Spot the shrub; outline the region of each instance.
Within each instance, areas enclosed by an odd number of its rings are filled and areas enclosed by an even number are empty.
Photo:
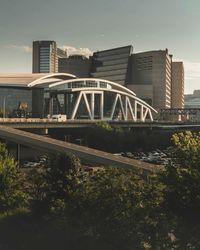
[[[23,189],[22,180],[22,175],[20,174],[18,164],[14,159],[8,152],[5,145],[4,144],[0,144],[0,212],[8,212],[9,210],[13,210],[17,208],[20,208],[26,205],[27,205],[28,196],[24,193]]]
[[[188,219],[195,218],[195,221],[200,220],[199,210],[200,210],[200,152],[200,133],[185,132],[187,133],[183,133],[175,134],[172,138],[174,145],[174,149],[172,152],[172,156],[174,160],[175,164],[169,164],[164,171],[161,176],[161,180],[166,186],[164,193],[165,193],[165,198],[168,205],[176,214],[181,215]]]

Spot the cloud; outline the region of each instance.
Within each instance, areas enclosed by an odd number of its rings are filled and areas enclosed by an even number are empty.
[[[79,54],[80,56],[80,54],[85,56],[88,57],[92,55],[94,53],[88,48],[76,48],[71,46],[65,45],[60,46],[58,47],[60,48],[67,51],[67,54],[70,55]]]
[[[5,46],[9,48],[18,50],[23,52],[30,53],[32,52],[32,47],[25,45],[7,45],[9,46]]]
[[[185,74],[185,79],[188,80],[200,80],[200,62],[192,62],[188,60],[180,59],[182,60],[174,60],[177,61],[183,61]]]

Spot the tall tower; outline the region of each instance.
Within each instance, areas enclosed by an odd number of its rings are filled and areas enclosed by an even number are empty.
[[[57,49],[57,45],[55,41],[34,41],[33,44],[33,67],[32,72],[35,73],[54,73],[58,72],[58,62]]]
[[[183,62],[172,62],[172,91],[171,100],[172,104],[171,107],[174,108],[184,108],[184,71]]]

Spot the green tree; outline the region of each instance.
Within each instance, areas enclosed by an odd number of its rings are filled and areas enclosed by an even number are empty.
[[[37,167],[31,170],[28,174],[28,192],[32,199],[32,203],[31,201],[33,211],[40,214],[47,213],[52,208],[50,207],[55,207],[64,206],[65,203],[68,197],[68,194],[74,185],[74,181],[73,177],[78,170],[79,170],[81,166],[80,161],[77,157],[71,154],[53,154],[48,156],[46,164]]]
[[[166,201],[170,207],[174,210],[175,213],[184,215],[189,218],[191,217],[195,217],[195,220],[200,220],[199,210],[200,210],[200,152],[200,133],[185,132],[173,135],[172,140],[174,144],[174,149],[172,153],[172,156],[174,163],[167,166],[161,176],[162,181],[166,186],[165,193]]]
[[[69,175],[72,173],[76,173],[80,168],[81,166],[80,161],[75,155],[71,154],[56,154],[50,156],[48,162],[47,161],[48,168],[47,183],[48,181],[51,191],[50,190],[51,194],[55,199],[64,199],[67,193],[69,187],[70,181]]]
[[[72,223],[78,225],[86,235],[107,243],[110,247],[109,249],[172,249],[173,243],[169,235],[171,229],[170,220],[162,210],[163,198],[162,192],[163,188],[162,184],[158,183],[156,176],[149,176],[145,179],[139,175],[132,171],[123,170],[111,168],[107,168],[98,172],[93,175],[89,175],[85,181],[77,182],[76,190],[71,195],[67,204],[67,213]]]
[[[14,159],[8,152],[5,145],[4,144],[0,144],[0,212],[8,212],[9,210],[13,210],[17,208],[21,208],[27,204],[27,199],[28,197],[23,190],[22,177],[21,173],[20,175],[18,164]]]

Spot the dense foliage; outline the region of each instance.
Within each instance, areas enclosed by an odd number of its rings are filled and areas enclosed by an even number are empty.
[[[157,148],[164,148],[170,145],[170,139],[171,135],[167,132],[163,133],[160,133],[155,130],[138,129],[138,130],[134,129],[134,131],[130,129],[122,129],[118,127],[111,127],[108,123],[104,122],[99,122],[92,128],[87,132],[87,145],[90,147],[99,149],[104,151],[116,153],[117,152],[132,151],[130,152],[137,151],[142,151],[149,150]]]
[[[8,152],[4,144],[0,144],[0,212],[9,212],[9,210],[11,210],[22,207],[26,204],[27,200],[27,196],[23,190],[22,189],[23,186],[22,181],[22,175],[20,174],[17,162],[14,159]]]
[[[80,239],[74,241],[71,249],[101,249],[112,250],[150,249],[154,250],[171,249],[200,249],[200,218],[199,214],[200,204],[200,133],[185,132],[173,135],[172,141],[174,145],[172,152],[173,163],[166,165],[160,173],[150,173],[144,176],[139,172],[119,169],[112,167],[101,168],[97,171],[89,172],[83,171],[80,162],[74,155],[53,155],[48,158],[47,163],[28,172],[24,181],[19,176],[17,164],[9,155],[4,146],[0,146],[0,205],[1,211],[9,210],[23,205],[25,193],[29,195],[29,209],[34,215],[42,217],[46,226],[52,223],[52,232],[48,235],[55,235],[57,241],[66,245],[74,237]],[[114,131],[107,125],[102,129],[109,133]],[[46,234],[43,240],[54,242]],[[73,237],[65,239],[73,230]],[[100,131],[104,124],[100,124]],[[52,249],[49,243],[48,249]]]
[[[162,210],[163,198],[162,192],[163,188],[162,184],[158,186],[154,175],[144,180],[140,175],[136,175],[133,171],[124,170],[120,170],[112,168],[107,168],[106,170],[98,172],[96,174],[88,176],[86,181],[78,183],[76,191],[71,194],[67,207],[66,212],[70,217],[72,224],[76,224],[85,234],[104,242],[112,249],[134,249],[149,249],[159,249],[160,245],[164,249],[170,249],[173,243],[169,235],[170,230],[169,223],[170,218],[165,215]]]
[[[166,198],[166,202],[170,205],[173,210],[179,214],[190,217],[195,217],[195,220],[200,219],[199,211],[200,209],[200,134],[193,134],[189,132],[184,133],[175,134],[172,139],[175,145],[173,153],[173,157],[175,164],[171,164],[166,167],[165,171],[162,176],[162,180],[166,186],[165,194]]]

